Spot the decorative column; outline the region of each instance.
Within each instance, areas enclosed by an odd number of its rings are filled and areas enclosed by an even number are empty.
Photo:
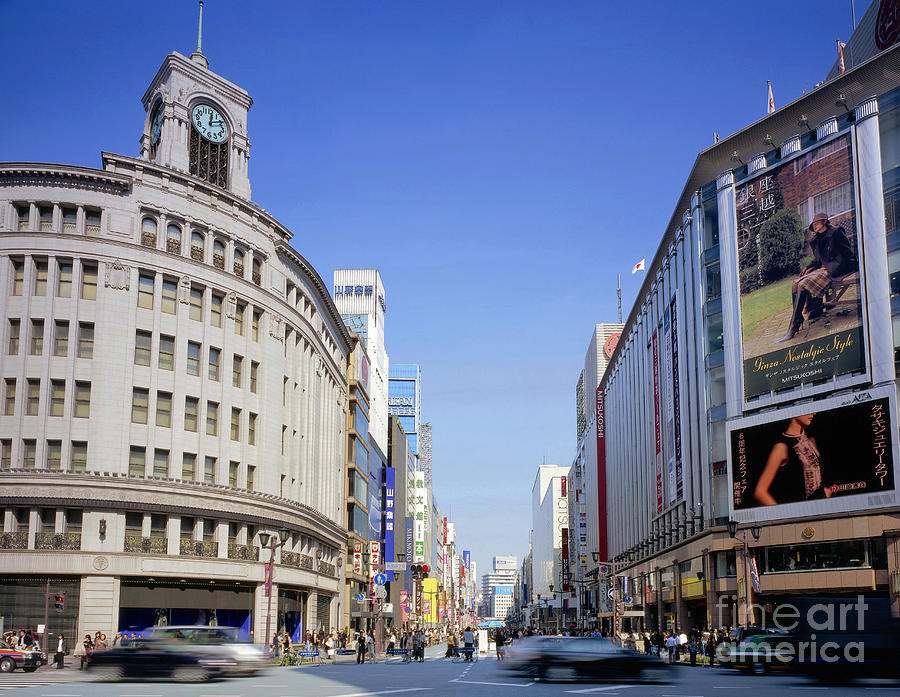
[[[717,177],[717,185],[722,311],[725,361],[726,412],[729,418],[740,415],[743,400],[742,393],[743,378],[741,342],[741,328],[739,318],[739,305],[740,301],[736,241],[734,171],[728,169]]]

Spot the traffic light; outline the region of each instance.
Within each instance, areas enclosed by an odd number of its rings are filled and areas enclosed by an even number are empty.
[[[54,606],[56,611],[60,613],[65,612],[65,593],[55,593],[54,596]]]
[[[410,567],[410,571],[413,577],[423,577],[427,576],[428,572],[430,571],[430,567],[426,564],[411,564]]]

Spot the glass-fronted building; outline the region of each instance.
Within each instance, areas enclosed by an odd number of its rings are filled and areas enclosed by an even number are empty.
[[[397,416],[409,442],[410,448],[413,454],[418,454],[418,440],[421,410],[420,395],[421,369],[418,364],[409,364],[391,363],[389,368],[388,413],[392,416]]]

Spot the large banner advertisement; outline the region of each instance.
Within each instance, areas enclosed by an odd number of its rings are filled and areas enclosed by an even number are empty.
[[[671,323],[671,358],[673,369],[671,388],[671,398],[673,414],[673,441],[676,485],[675,490],[675,500],[681,500],[684,495],[684,483],[680,415],[680,394],[678,341],[676,301],[674,296],[670,303]]]
[[[897,497],[893,494],[897,477],[897,450],[893,437],[897,430],[893,388],[879,388],[856,394],[842,396],[781,410],[776,415],[770,412],[745,419],[730,433],[731,451],[732,507],[738,521],[749,522],[853,510],[893,504]]]
[[[841,136],[736,187],[736,214],[745,399],[805,383],[865,369],[857,219],[850,135]]]
[[[600,554],[600,559],[607,560],[607,554],[606,475],[605,421],[605,396],[600,385],[596,389],[596,413],[598,492],[598,550]]]
[[[655,457],[655,468],[657,503],[657,513],[661,512],[663,508],[662,458],[662,447],[660,417],[660,388],[659,369],[657,331],[653,333],[652,340],[653,382],[654,408]]]

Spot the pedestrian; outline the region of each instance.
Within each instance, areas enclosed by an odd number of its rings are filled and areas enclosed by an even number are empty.
[[[396,648],[397,638],[396,633],[392,627],[389,637],[388,642],[388,651],[390,652]]]
[[[688,650],[690,658],[690,666],[696,666],[696,662],[697,654],[700,648],[698,639],[693,633],[688,641]]]
[[[361,664],[365,663],[366,653],[366,639],[362,632],[358,632],[356,638],[356,652],[357,650],[356,660],[357,664]]]
[[[325,639],[324,643],[326,650],[327,657],[333,661],[335,660],[335,648],[336,640],[334,634],[334,630],[332,630]]]
[[[94,647],[95,651],[105,651],[108,647],[108,643],[106,635],[101,633],[99,641],[95,641],[95,645]]]
[[[64,669],[64,657],[68,652],[67,642],[62,633],[57,634],[57,643],[54,657],[54,661],[56,665],[56,669]]]
[[[667,654],[667,660],[669,664],[675,663],[675,657],[677,645],[677,640],[674,635],[666,632],[665,646]]]
[[[717,636],[716,630],[712,630],[706,644],[706,655],[707,655],[710,667],[714,666],[716,658]]]
[[[377,662],[377,658],[375,648],[375,641],[373,631],[370,629],[367,633],[365,640],[367,653],[372,662]]]
[[[475,636],[470,626],[467,626],[463,632],[463,636],[465,659],[466,662],[471,662],[473,656],[474,650]]]
[[[90,635],[91,634],[86,634],[82,644],[83,652],[80,658],[80,665],[79,670],[85,670],[89,663],[94,650],[95,644]]]
[[[495,645],[497,660],[501,660],[503,656],[504,636],[502,630],[498,628],[495,633]]]

